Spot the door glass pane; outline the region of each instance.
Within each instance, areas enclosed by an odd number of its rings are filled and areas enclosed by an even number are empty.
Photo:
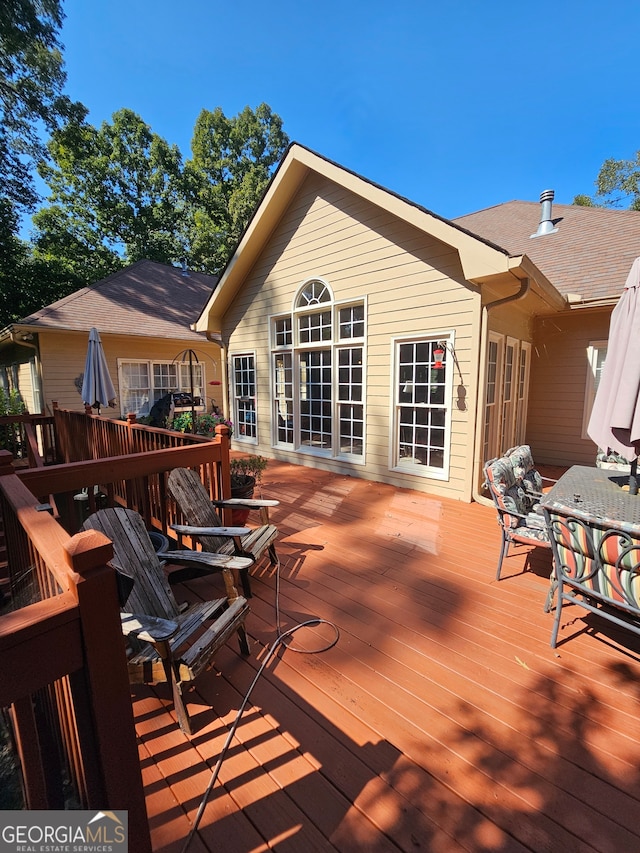
[[[300,385],[301,391],[300,414],[300,440],[302,445],[326,449],[331,448],[332,440],[331,416],[332,412],[332,393],[331,350],[320,350],[300,354]]]

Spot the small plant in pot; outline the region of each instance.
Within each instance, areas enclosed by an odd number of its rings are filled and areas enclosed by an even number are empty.
[[[231,497],[249,499],[253,497],[256,485],[261,483],[262,475],[268,464],[268,460],[262,456],[252,455],[230,459],[231,489]],[[233,509],[232,514],[232,525],[237,526],[244,526],[249,514],[249,509]]]

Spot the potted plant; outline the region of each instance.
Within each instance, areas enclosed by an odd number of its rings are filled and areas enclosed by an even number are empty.
[[[231,498],[249,499],[253,497],[256,484],[261,484],[262,475],[268,464],[268,459],[258,455],[250,455],[230,459],[231,493]],[[243,526],[249,515],[249,509],[233,509],[232,514],[232,522],[234,526]]]

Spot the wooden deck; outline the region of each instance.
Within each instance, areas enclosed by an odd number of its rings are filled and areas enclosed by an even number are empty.
[[[506,560],[501,582],[494,581],[500,538],[493,509],[478,504],[466,505],[374,483],[271,462],[262,495],[283,501],[272,517],[280,528],[282,628],[319,616],[335,624],[341,634],[335,647],[316,655],[279,649],[256,685],[188,853],[265,851],[454,851],[635,853],[640,850],[640,742],[638,734],[640,643],[596,618],[567,608],[558,650],[549,648],[552,616],[544,613],[551,553],[524,549]],[[253,570],[251,612],[246,625],[254,641],[252,658],[241,658],[236,643],[229,644],[187,697],[197,731],[190,741],[177,729],[166,688],[134,687],[134,707],[154,851],[180,852],[240,703],[276,635],[276,575],[266,560]],[[332,637],[330,628],[302,628],[292,640],[310,650]],[[210,595],[217,578],[177,589],[189,598]]]

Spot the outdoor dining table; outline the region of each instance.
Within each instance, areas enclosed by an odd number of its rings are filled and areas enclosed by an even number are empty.
[[[541,505],[549,509],[568,513],[587,522],[596,519],[636,534],[640,533],[640,495],[631,495],[623,487],[628,484],[629,475],[611,470],[584,466],[572,466],[542,498]]]

